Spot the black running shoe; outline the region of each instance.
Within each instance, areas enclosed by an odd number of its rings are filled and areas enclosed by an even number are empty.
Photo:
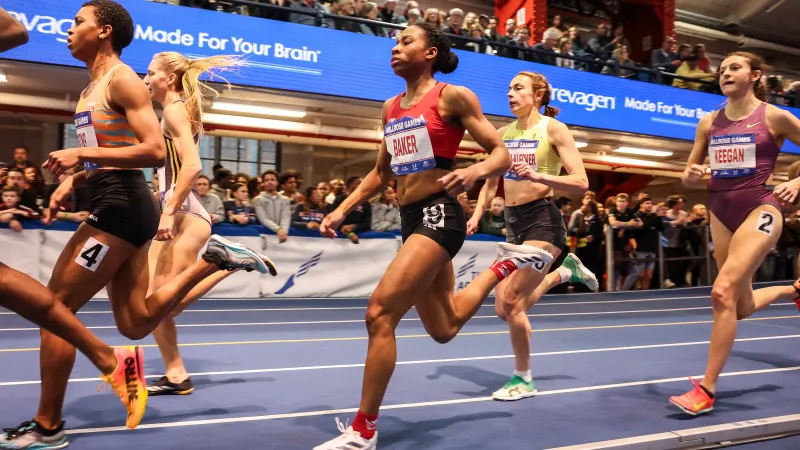
[[[166,395],[187,395],[193,392],[194,388],[190,378],[187,379],[180,383],[173,383],[165,376],[162,377],[154,383],[148,384],[147,388],[149,396]]]

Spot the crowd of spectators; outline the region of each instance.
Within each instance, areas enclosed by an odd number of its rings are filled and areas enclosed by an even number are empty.
[[[404,10],[399,11],[396,0],[385,0],[383,4],[362,0],[253,0],[257,3],[280,6],[307,12],[319,12],[344,17],[366,19],[404,27],[420,22],[429,22],[450,34],[454,48],[567,68],[671,85],[675,87],[719,94],[715,68],[703,44],[677,43],[671,35],[663,39],[661,48],[652,50],[650,61],[636,61],[631,58],[631,46],[622,23],[601,23],[591,32],[580,30],[576,25],[566,23],[559,14],[550,18],[550,26],[543,34],[541,42],[533,42],[531,29],[524,23],[519,24],[512,18],[505,21],[505,34],[499,34],[497,18],[456,8],[446,11],[435,8],[424,8],[416,1],[408,1]],[[222,0],[150,0],[246,15],[384,37],[394,37],[401,29],[373,24],[292,12],[266,7],[239,4]],[[797,90],[800,86],[800,81],[786,80],[779,76],[770,76],[767,83],[771,94],[770,102],[790,106],[797,105]]]

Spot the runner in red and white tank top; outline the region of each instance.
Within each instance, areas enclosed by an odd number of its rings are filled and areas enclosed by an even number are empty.
[[[800,309],[800,282],[791,286],[778,286],[754,290],[750,280],[780,236],[783,224],[781,205],[796,200],[800,183],[800,179],[795,178],[772,189],[767,184],[784,139],[800,145],[800,120],[787,111],[765,103],[766,89],[763,81],[765,66],[763,59],[751,53],[737,52],[728,56],[720,66],[720,87],[729,100],[723,109],[703,117],[698,126],[695,143],[682,178],[685,185],[692,187],[704,186],[706,174],[711,174],[708,183],[712,235],[719,272],[710,296],[714,307],[714,321],[708,362],[703,380],[699,384],[693,380],[694,389],[680,396],[671,397],[670,401],[688,414],[695,415],[710,412],[714,406],[717,380],[731,351],[736,335],[736,322],[779,300],[795,300]],[[707,155],[710,160],[710,170],[703,165]]]
[[[459,251],[466,235],[466,217],[455,196],[469,189],[477,180],[500,176],[511,167],[511,158],[500,135],[482,113],[480,104],[475,94],[467,88],[440,83],[432,78],[435,72],[450,73],[456,69],[458,60],[445,36],[430,24],[416,24],[407,28],[400,34],[392,51],[392,66],[395,73],[406,81],[406,92],[386,101],[383,108],[384,138],[375,168],[366,176],[358,188],[334,211],[324,219],[320,231],[331,238],[350,210],[378,193],[394,177],[398,178],[397,192],[401,208],[403,245],[372,295],[368,306],[367,321],[369,344],[360,409],[351,427],[339,426],[341,435],[319,446],[316,450],[331,450],[343,448],[375,449],[377,444],[377,414],[396,361],[394,330],[400,320],[413,305],[416,309],[427,331],[436,341],[444,343],[452,339],[477,310],[495,286],[512,272],[542,261],[537,250],[528,247],[501,244],[498,260],[464,289],[454,295],[454,275],[451,260]],[[466,168],[451,171],[458,148],[466,130],[490,154],[485,160]]]

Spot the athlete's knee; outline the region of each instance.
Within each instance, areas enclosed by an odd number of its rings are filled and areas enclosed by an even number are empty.
[[[386,308],[382,306],[379,302],[371,300],[367,308],[365,320],[367,330],[370,336],[380,335],[386,333],[393,333],[394,327],[391,317]]]
[[[150,330],[140,324],[135,323],[135,321],[131,320],[118,320],[117,325],[118,331],[126,338],[130,340],[135,341],[142,340],[150,334]]]
[[[512,285],[508,285],[504,291],[503,295],[501,308],[507,318],[514,314],[521,312],[525,312],[525,304],[528,296]]]
[[[726,276],[723,275],[718,277],[715,281],[711,291],[711,298],[713,307],[717,309],[735,309],[736,303],[735,281]]]

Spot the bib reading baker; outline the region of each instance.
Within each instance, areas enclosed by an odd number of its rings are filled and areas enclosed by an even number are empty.
[[[92,111],[83,111],[74,115],[74,119],[76,131],[79,143],[82,148],[93,147],[99,147],[98,142],[92,119]],[[99,165],[91,162],[84,162],[84,170],[93,170],[103,168]]]
[[[709,143],[709,156],[711,164],[711,174],[713,178],[736,178],[754,175],[756,171],[756,134],[733,134],[712,137]]]
[[[539,146],[539,140],[533,139],[517,139],[513,140],[503,140],[512,158],[512,163],[525,162],[529,164],[534,172],[538,172],[539,170],[536,154]],[[504,179],[517,181],[521,180],[513,170],[509,169],[504,175]]]
[[[436,163],[433,148],[424,117],[420,115],[419,117],[411,117],[407,116],[392,120],[385,125],[384,136],[387,150],[391,156],[391,169],[397,175],[406,175],[436,168]]]

